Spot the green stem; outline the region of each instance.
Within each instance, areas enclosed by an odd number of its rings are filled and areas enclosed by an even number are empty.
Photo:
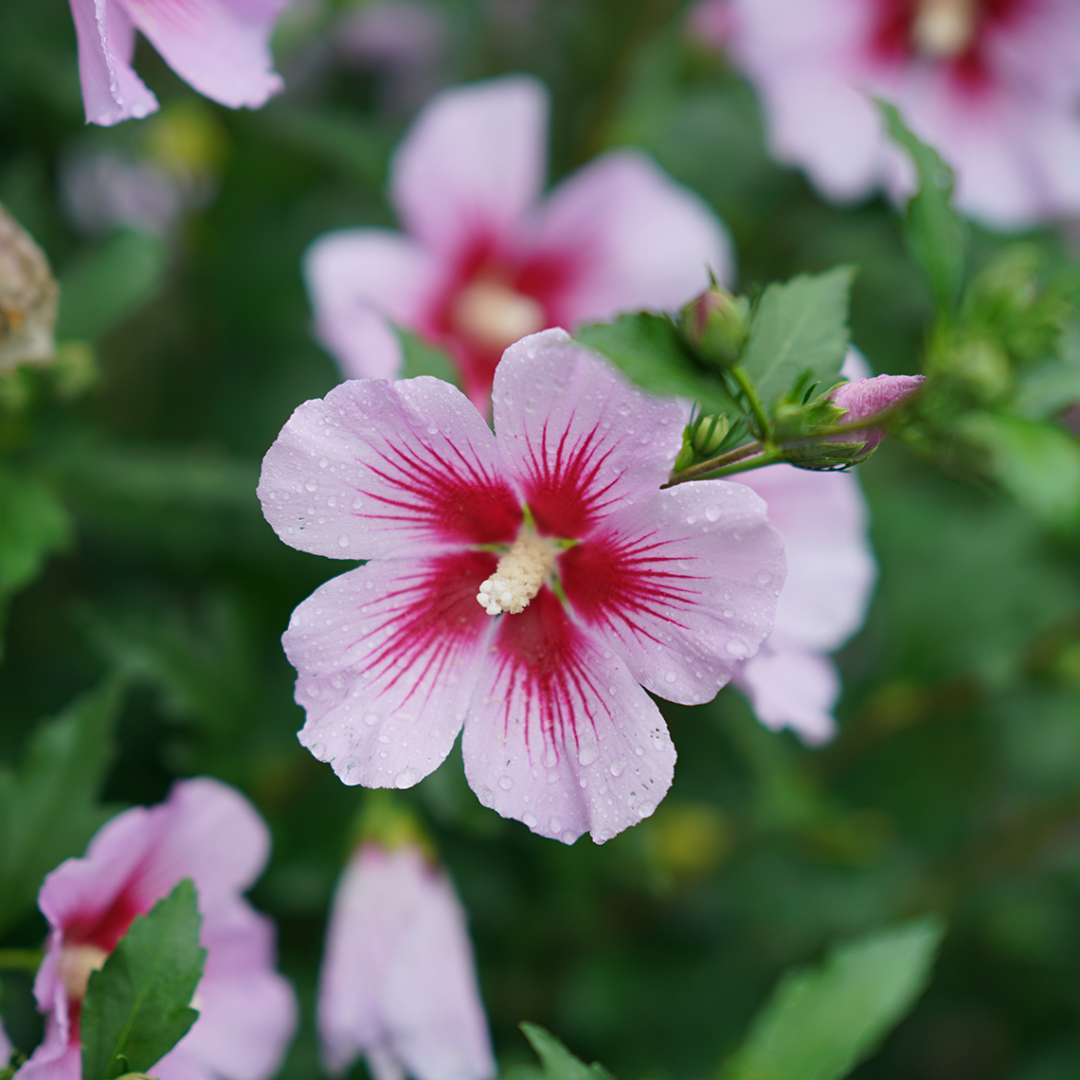
[[[21,972],[26,972],[35,973],[43,960],[43,949],[0,949],[0,971]]]
[[[751,442],[739,447],[681,470],[672,473],[666,486],[700,478],[713,473],[718,469],[761,452],[765,449],[762,444],[757,442]]]
[[[744,455],[742,459],[733,461],[729,464],[717,466],[715,459],[688,468],[672,475],[662,488],[670,488],[686,482],[707,479],[716,479],[751,471],[771,465],[783,462],[784,456],[782,449],[775,447],[764,449],[758,444],[752,444],[760,453],[756,456]]]
[[[731,369],[731,373],[747,400],[759,429],[759,434],[763,440],[768,440],[770,433],[769,419],[750,377],[742,366],[736,366]]]

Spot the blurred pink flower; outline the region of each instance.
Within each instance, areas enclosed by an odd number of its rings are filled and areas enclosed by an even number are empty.
[[[496,1073],[463,910],[448,878],[413,845],[392,850],[367,842],[354,853],[335,894],[320,979],[318,1018],[326,1068],[333,1076],[345,1072],[361,1054],[366,1057],[372,1075],[380,1080],[410,1075],[422,1080],[486,1080]]]
[[[735,25],[734,13],[731,0],[698,0],[690,10],[688,18],[688,28],[690,33],[708,47],[718,52],[727,51]]]
[[[0,1068],[6,1066],[11,1056],[13,1049],[2,1023],[0,1023]]]
[[[96,834],[85,857],[66,860],[44,880],[38,903],[51,928],[44,960],[34,983],[38,1007],[46,1016],[45,1040],[18,1074],[20,1080],[80,1080],[79,1014],[90,973],[101,966],[137,916],[146,913],[182,879],[191,878],[196,885],[202,921],[201,941],[208,955],[197,994],[198,1020],[181,1042],[152,1069],[156,1080],[214,1080],[219,1077],[262,1080],[275,1074],[295,1026],[295,1003],[290,987],[274,970],[273,926],[241,897],[265,865],[269,843],[266,828],[251,806],[234,790],[207,778],[176,783],[166,803],[150,808],[136,808],[119,815]]]
[[[1073,0],[792,0],[731,0],[735,24],[730,48],[763,95],[773,149],[779,159],[802,166],[826,196],[840,201],[861,197],[882,183],[896,192],[910,188],[910,167],[898,152],[889,147],[870,97],[876,94],[896,103],[913,129],[938,149],[958,170],[958,201],[966,211],[992,225],[1010,228],[1080,211],[1080,5]]]
[[[782,464],[738,477],[766,501],[770,521],[783,537],[787,559],[787,578],[779,601],[773,632],[756,656],[745,664],[734,680],[748,696],[760,721],[771,729],[791,728],[808,743],[824,743],[836,732],[832,712],[841,687],[835,667],[827,654],[840,646],[862,624],[877,570],[868,540],[865,506],[855,473],[813,472]],[[878,381],[864,378],[867,368],[861,357],[851,352],[842,371],[851,381],[840,389]]]
[[[495,435],[458,390],[436,379],[348,382],[297,409],[264,459],[259,491],[265,516],[285,543],[315,554],[373,560],[330,581],[296,609],[283,642],[298,675],[296,698],[308,711],[301,741],[350,785],[410,787],[441,764],[464,723],[463,752],[468,780],[481,802],[545,835],[571,842],[587,830],[600,843],[650,814],[669,788],[676,755],[660,712],[642,688],[682,704],[708,701],[769,633],[784,573],[783,552],[760,499],[743,485],[714,481],[659,491],[679,448],[688,408],[641,394],[562,330],[549,330],[508,348],[494,378]]]
[[[729,244],[721,225],[697,197],[670,181],[645,155],[620,150],[603,156],[560,185],[543,204],[538,202],[544,179],[547,97],[540,82],[513,76],[442,93],[425,108],[395,155],[390,193],[408,235],[377,229],[336,232],[319,239],[307,254],[306,274],[315,309],[317,334],[348,377],[393,377],[400,372],[400,350],[388,322],[402,324],[448,350],[459,366],[464,387],[478,407],[486,408],[494,370],[506,345],[549,326],[571,326],[637,307],[674,308],[705,286],[709,267],[723,280],[730,274]]]
[[[136,30],[146,36],[177,74],[204,95],[228,107],[258,107],[281,88],[281,80],[274,70],[268,44],[273,25],[286,0],[70,0],[78,44],[80,76],[87,122],[108,126],[130,118],[141,118],[157,110],[157,100],[132,68]]]

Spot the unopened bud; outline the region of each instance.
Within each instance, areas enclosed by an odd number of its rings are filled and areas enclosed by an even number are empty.
[[[691,441],[693,449],[697,454],[705,457],[717,453],[722,446],[730,430],[730,421],[726,416],[714,415],[702,417],[695,425]]]
[[[680,309],[679,325],[685,340],[700,357],[709,363],[725,367],[731,366],[737,363],[749,332],[750,304],[745,298],[735,296],[718,286],[714,286]]]
[[[842,411],[835,421],[837,426],[851,426],[851,430],[808,438],[785,446],[784,460],[801,468],[825,471],[845,468],[866,461],[885,437],[885,427],[869,426],[864,429],[853,426],[863,419],[872,419],[898,406],[919,389],[924,381],[924,376],[898,376],[882,375],[877,377],[856,379],[840,385],[831,393],[831,403]]]
[[[52,358],[55,352],[54,333],[58,304],[58,289],[45,256],[31,238],[4,209],[0,206],[0,372],[11,369],[22,363],[43,362]]]
[[[999,346],[991,341],[976,339],[959,345],[938,361],[937,365],[954,385],[959,384],[970,397],[979,402],[986,404],[999,400],[1008,395],[1012,387],[1013,379],[1009,358]]]

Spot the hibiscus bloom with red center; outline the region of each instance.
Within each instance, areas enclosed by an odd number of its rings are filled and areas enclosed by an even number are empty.
[[[407,234],[380,229],[344,230],[318,239],[307,256],[306,274],[315,309],[317,334],[348,377],[392,378],[400,373],[401,353],[390,322],[410,328],[453,355],[466,391],[479,408],[487,408],[493,374],[505,347],[544,328],[606,319],[621,311],[643,308],[674,309],[706,285],[710,268],[722,281],[730,275],[730,245],[722,226],[701,199],[672,181],[644,155],[631,151],[614,151],[587,165],[540,202],[545,172],[547,97],[542,85],[529,77],[510,77],[444,92],[426,106],[399,149],[392,166],[391,197]]]
[[[350,381],[297,409],[264,460],[259,492],[265,516],[283,540],[301,550],[332,557],[372,560],[324,585],[297,609],[284,636],[285,651],[298,672],[296,696],[308,715],[300,740],[349,784],[409,787],[441,764],[461,728],[467,779],[482,802],[541,834],[571,842],[587,830],[600,843],[652,812],[672,781],[675,753],[663,719],[646,690],[685,705],[709,701],[769,634],[785,571],[781,540],[767,522],[763,501],[745,485],[712,481],[660,490],[679,448],[688,409],[683,404],[646,397],[560,329],[531,336],[507,350],[494,378],[494,433],[458,390],[436,379]]]

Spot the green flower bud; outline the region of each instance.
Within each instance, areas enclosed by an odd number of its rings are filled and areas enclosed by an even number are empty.
[[[734,296],[718,286],[713,286],[681,309],[679,317],[680,329],[687,343],[705,361],[716,366],[729,367],[737,363],[749,332],[750,305],[746,298]]]
[[[730,421],[726,416],[714,415],[700,418],[694,428],[691,440],[693,450],[704,458],[717,453],[723,444],[730,430]]]

